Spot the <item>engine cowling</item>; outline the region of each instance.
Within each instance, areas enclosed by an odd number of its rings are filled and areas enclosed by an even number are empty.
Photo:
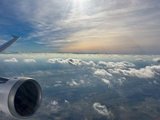
[[[11,116],[22,119],[29,118],[37,111],[40,106],[42,98],[42,93],[41,88],[38,82],[31,78],[25,77],[14,77],[16,78],[7,79],[3,78],[0,82],[0,110],[1,110],[5,113]]]

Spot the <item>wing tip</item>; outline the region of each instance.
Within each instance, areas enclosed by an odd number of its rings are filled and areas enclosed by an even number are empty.
[[[22,37],[20,36],[10,35],[14,38],[18,38],[18,39]]]

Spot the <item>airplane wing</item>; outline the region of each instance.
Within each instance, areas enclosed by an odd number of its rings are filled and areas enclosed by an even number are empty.
[[[16,41],[22,37],[18,36],[10,35],[14,38],[0,46],[0,53],[10,46]]]

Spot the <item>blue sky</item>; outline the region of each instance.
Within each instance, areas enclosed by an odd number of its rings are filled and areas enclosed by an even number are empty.
[[[20,40],[7,51],[39,52],[79,52],[90,53],[94,52],[103,53],[118,53],[153,54],[160,54],[160,21],[160,4],[159,0],[92,0],[62,0],[64,1],[56,0],[13,0],[2,0],[0,3],[0,45],[11,38],[10,35],[12,34],[22,36],[21,40]]]

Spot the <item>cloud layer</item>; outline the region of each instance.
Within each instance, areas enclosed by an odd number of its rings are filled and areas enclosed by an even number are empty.
[[[156,62],[160,57],[160,56],[156,55],[146,56],[134,55],[123,55],[89,54],[82,55],[76,54],[46,54],[1,54],[0,60],[1,68],[0,66],[1,75],[9,78],[13,76],[19,76],[24,75],[33,78],[39,82],[42,88],[43,92],[43,99],[41,108],[37,116],[41,118],[43,116],[46,118],[53,117],[52,119],[56,118],[65,119],[70,119],[75,115],[78,120],[78,118],[87,119],[114,119],[124,115],[123,119],[127,119],[130,112],[131,117],[136,117],[131,113],[135,112],[140,114],[142,110],[137,108],[146,108],[145,104],[149,105],[146,110],[146,114],[149,114],[152,109],[156,111],[157,103],[159,99],[159,92],[158,94],[160,83],[160,66],[158,62]],[[155,104],[156,108],[152,108],[153,104]],[[155,111],[155,116],[158,115]],[[142,58],[137,60],[136,58]],[[14,63],[8,63],[10,62],[16,62]],[[69,118],[67,116],[72,116]],[[151,104],[147,104],[148,102]],[[117,112],[119,113],[117,116]]]

